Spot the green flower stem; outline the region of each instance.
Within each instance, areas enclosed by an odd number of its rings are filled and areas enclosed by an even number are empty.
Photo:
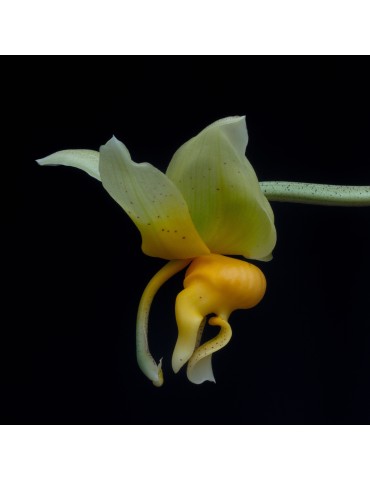
[[[163,374],[161,366],[162,360],[157,364],[150,353],[148,343],[148,321],[151,304],[155,295],[161,286],[169,279],[188,265],[192,259],[186,259],[182,260],[171,260],[155,274],[146,287],[141,298],[138,311],[136,331],[136,344],[137,360],[140,368],[145,375],[152,381],[154,385],[160,387],[163,383]]]
[[[370,186],[352,186],[330,185],[294,182],[278,181],[269,181],[265,182],[260,182],[260,186],[268,201],[274,201],[300,203],[333,206],[370,206]]]

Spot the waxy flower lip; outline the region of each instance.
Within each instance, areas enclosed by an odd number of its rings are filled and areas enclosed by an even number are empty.
[[[226,345],[231,339],[232,331],[228,321],[230,315],[234,310],[251,308],[258,304],[264,296],[266,288],[266,280],[260,269],[256,266],[244,261],[217,254],[211,254],[193,259],[187,270],[184,282],[184,289],[178,295],[176,299],[176,319],[178,327],[178,337],[172,358],[173,371],[177,372],[187,362],[187,378],[194,383],[198,384],[207,381],[215,381],[211,363],[212,355]],[[219,332],[211,339],[201,344],[203,330],[207,322],[207,317],[211,314],[208,324],[219,327]]]
[[[142,250],[148,255],[168,259],[184,259],[212,253],[243,256],[250,259],[269,260],[276,241],[276,234],[272,209],[262,192],[253,168],[245,156],[248,135],[244,117],[227,117],[210,125],[178,149],[171,161],[165,174],[150,164],[133,162],[126,146],[114,137],[100,149],[100,153],[89,150],[69,150],[56,153],[38,161],[40,165],[61,165],[74,166],[102,181],[104,187],[130,217],[139,229],[142,237]]]

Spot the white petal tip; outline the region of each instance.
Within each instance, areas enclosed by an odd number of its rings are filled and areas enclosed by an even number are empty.
[[[178,358],[172,360],[172,368],[175,374],[178,373],[183,366],[186,362],[185,362],[180,359],[176,359]]]
[[[213,355],[209,355],[199,360],[199,361],[195,360],[195,364],[190,358],[187,371],[187,376],[190,381],[195,384],[201,384],[207,381],[211,382],[216,383],[215,378],[213,372],[211,360]]]
[[[43,158],[35,160],[40,166],[46,165],[51,166],[60,165],[74,167],[84,171],[98,180],[100,180],[99,171],[99,152],[92,150],[85,150],[80,149],[76,150],[65,150],[57,152]]]
[[[156,379],[152,380],[154,386],[158,387],[162,386],[164,381],[162,367],[162,358],[161,358],[157,366],[158,368]]]
[[[48,165],[52,166],[56,166],[58,164],[54,163],[55,164],[49,163],[49,156],[39,159],[34,160],[41,166]]]
[[[202,384],[207,381],[215,384],[216,382],[215,378],[213,376],[208,378],[204,377],[205,378],[197,378],[190,374],[188,374],[188,380],[194,384],[198,384],[196,385]]]

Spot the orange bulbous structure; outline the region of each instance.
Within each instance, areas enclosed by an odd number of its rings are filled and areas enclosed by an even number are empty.
[[[261,270],[256,266],[245,261],[240,260],[216,254],[195,258],[185,273],[184,288],[189,288],[193,287],[198,288],[204,287],[213,296],[216,292],[222,296],[220,303],[224,308],[228,308],[231,312],[237,309],[248,309],[258,304],[263,297],[266,289],[266,282],[265,277]]]
[[[188,360],[188,378],[195,383],[201,383],[205,380],[214,380],[211,364],[211,355],[229,342],[232,334],[228,319],[232,311],[239,309],[248,309],[258,304],[263,297],[266,289],[266,281],[262,272],[258,267],[244,261],[216,254],[212,254],[195,258],[187,270],[184,282],[184,289],[176,298],[176,317],[178,328],[178,337],[172,360],[173,369],[176,373]],[[215,315],[208,321],[210,325],[220,326],[220,330],[217,336],[200,346],[201,337],[206,319],[209,314]]]

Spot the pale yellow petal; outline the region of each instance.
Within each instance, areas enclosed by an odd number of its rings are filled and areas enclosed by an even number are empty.
[[[99,167],[99,152],[91,150],[76,149],[78,150],[65,150],[59,151],[39,160],[36,160],[38,164],[42,166],[46,165],[50,165],[54,166],[59,165],[74,167],[84,171],[98,180],[100,180]]]
[[[248,258],[263,260],[270,257],[276,242],[276,234],[272,210],[259,185],[257,177],[252,166],[245,156],[245,150],[248,138],[244,117],[230,117],[214,123],[183,145],[175,154],[167,170],[167,174],[182,193],[188,205],[195,226],[203,239],[212,252],[233,255],[242,255]]]
[[[129,153],[124,144],[113,137],[107,144],[100,149],[100,174],[104,188],[126,212],[137,226],[142,236],[142,250],[148,255],[168,259],[181,259],[190,258],[209,253],[208,249],[195,228],[189,213],[188,207],[180,191],[166,175],[147,162],[138,164],[132,161]]]

